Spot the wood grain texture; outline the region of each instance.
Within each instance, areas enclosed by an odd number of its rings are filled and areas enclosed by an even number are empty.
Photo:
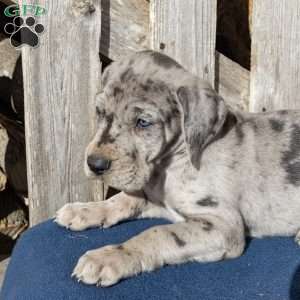
[[[94,184],[88,181],[84,173],[83,165],[85,148],[94,131],[95,109],[95,94],[99,90],[101,71],[99,57],[99,46],[101,26],[101,9],[100,0],[89,1],[54,0],[38,3],[47,7],[48,14],[38,19],[45,26],[46,32],[42,35],[39,47],[34,49],[26,47],[22,49],[24,79],[25,113],[27,152],[29,201],[30,205],[30,225],[35,224],[54,215],[55,211],[67,202],[82,201],[90,201],[94,199]]]
[[[1,290],[1,289],[5,275],[6,270],[9,262],[10,258],[6,258],[2,260],[2,258],[0,255],[0,292]]]
[[[218,92],[225,100],[228,104],[236,109],[239,109],[245,111],[249,111],[249,92],[250,76],[250,72],[220,53],[216,52],[216,89]]]
[[[149,2],[146,0],[102,0],[102,27],[100,48],[100,52],[111,59],[115,60],[138,49],[140,50],[148,48],[149,40]]]
[[[215,50],[216,28],[216,18],[217,0],[186,0],[188,1],[174,0],[167,1],[163,0],[152,0],[150,3],[150,18],[151,38],[150,47],[156,50],[164,52],[174,58],[190,71],[198,76],[207,80],[213,85],[215,80]]]
[[[12,46],[11,47],[10,40],[7,38],[0,41],[0,77],[4,77],[3,76],[7,77],[11,79],[13,78],[14,68],[15,70],[16,63],[20,55],[20,52],[15,50]]]
[[[250,110],[253,111],[272,110],[288,108],[293,109],[300,108],[300,98],[299,94],[300,78],[300,67],[299,63],[300,59],[300,2],[297,0],[253,0],[252,31],[252,62],[250,92]]]

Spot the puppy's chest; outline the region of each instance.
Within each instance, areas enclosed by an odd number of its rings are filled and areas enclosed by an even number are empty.
[[[197,200],[199,200],[199,197],[200,191],[198,191],[193,187],[186,186],[181,184],[177,182],[177,186],[171,185],[166,186],[165,192],[164,203],[166,207],[167,207],[183,214],[188,214],[192,212],[196,207]]]
[[[211,193],[207,190],[206,186],[199,183],[199,179],[195,178],[191,178],[178,176],[174,176],[173,174],[168,174],[163,183],[164,184],[158,184],[152,187],[150,191],[151,195],[151,199],[155,202],[159,202],[163,204],[167,209],[178,214],[183,215],[190,215],[198,212],[201,208],[197,202],[201,199],[206,197]]]

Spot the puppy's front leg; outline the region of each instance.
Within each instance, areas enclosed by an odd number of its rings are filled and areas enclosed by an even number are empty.
[[[72,274],[80,280],[88,284],[95,284],[103,286],[109,286],[117,283],[120,279],[132,276],[144,271],[150,271],[167,264],[175,264],[193,260],[202,262],[215,261],[225,258],[232,258],[240,255],[244,248],[244,238],[242,229],[231,227],[231,225],[219,218],[211,216],[199,218],[195,220],[168,225],[163,225],[154,227],[127,241],[120,245],[112,245],[86,252],[79,260]]]
[[[159,217],[164,217],[172,220],[172,217],[168,211],[164,208],[147,201],[142,194],[138,195],[130,195],[122,192],[104,201],[90,202],[78,202],[65,204],[56,214],[55,222],[60,225],[75,231],[84,230],[91,227],[101,227],[106,228],[116,224],[121,221],[132,218]]]
[[[138,196],[129,195],[123,192],[122,192],[104,201],[80,203],[82,202],[69,203],[63,206],[56,214],[55,222],[60,225],[76,231],[83,230],[90,227],[102,227],[107,228],[121,221],[138,216],[146,205],[146,201],[143,196]]]

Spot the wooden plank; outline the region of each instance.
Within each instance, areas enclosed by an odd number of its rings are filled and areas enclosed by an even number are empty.
[[[48,14],[39,18],[39,22],[45,26],[46,30],[42,36],[40,46],[34,49],[26,47],[22,49],[24,80],[26,139],[27,144],[28,184],[30,203],[30,225],[35,224],[53,215],[57,209],[67,202],[82,201],[90,201],[95,198],[93,184],[87,180],[83,170],[84,151],[94,131],[95,95],[99,88],[101,72],[99,58],[99,47],[101,24],[101,11],[100,0],[89,1],[53,0],[38,3],[47,7]]]
[[[216,89],[219,93],[225,100],[228,104],[236,109],[239,109],[245,111],[249,111],[249,92],[250,76],[250,72],[231,60],[220,53],[216,52]]]
[[[252,28],[252,64],[250,90],[250,111],[256,111],[282,109],[288,108],[293,109],[300,108],[299,85],[300,87],[300,68],[299,64],[300,56],[300,4],[299,0],[290,0],[286,1],[278,0],[254,0],[253,5]]]
[[[164,52],[174,58],[194,74],[209,81],[214,85],[215,77],[215,54],[216,18],[217,0],[189,0],[185,1],[177,0],[172,0],[168,1],[162,0],[154,0],[150,2],[150,27],[151,32],[150,47],[155,50]]]
[[[8,38],[6,38],[0,41],[0,77],[7,77],[11,79],[13,78],[14,71],[16,66],[16,63],[20,55],[20,53],[13,48],[12,47]]]
[[[5,275],[6,270],[10,259],[8,258],[3,259],[0,255],[0,292],[1,290],[1,289]]]
[[[124,55],[128,54],[137,49],[141,50],[148,48],[149,42],[149,0],[112,0],[110,1],[102,1],[102,27],[100,49],[101,53],[113,60],[115,60]]]

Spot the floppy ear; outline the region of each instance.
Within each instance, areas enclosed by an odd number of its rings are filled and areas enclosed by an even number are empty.
[[[183,118],[182,119],[182,124],[185,140],[192,164],[196,169],[200,169],[200,159],[202,150],[206,147],[221,130],[226,118],[228,112],[225,104],[222,98],[205,82],[198,80],[192,80],[192,82],[180,87],[177,91],[177,95],[178,101],[182,109]]]

